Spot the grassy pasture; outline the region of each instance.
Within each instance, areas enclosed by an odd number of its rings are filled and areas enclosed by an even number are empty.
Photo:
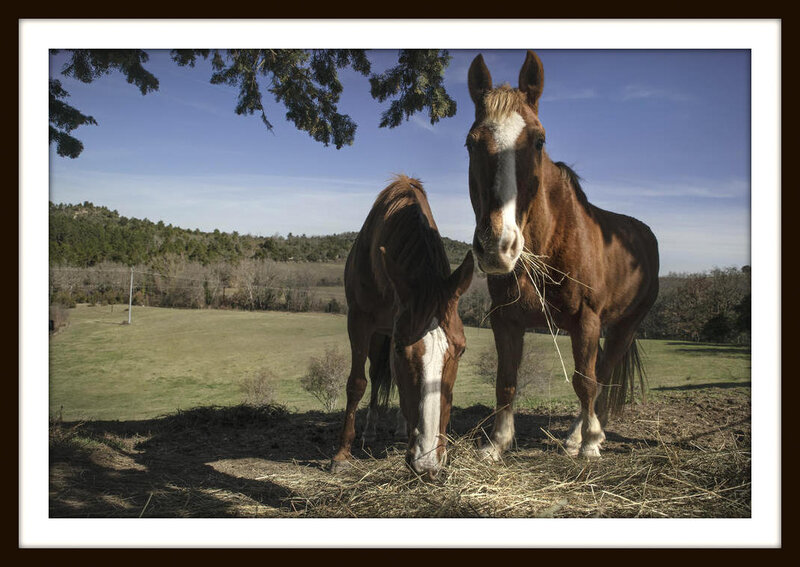
[[[349,352],[345,316],[336,314],[194,310],[134,307],[131,326],[121,324],[127,320],[126,306],[79,306],[69,311],[69,325],[50,338],[50,413],[66,420],[119,420],[148,419],[181,410],[207,405],[230,406],[242,401],[239,382],[264,367],[272,370],[279,379],[275,401],[296,412],[320,409],[318,402],[299,387],[299,378],[305,373],[310,357],[320,354],[328,346],[338,346]],[[671,341],[642,340],[652,397],[669,392],[690,391],[708,386],[744,385],[750,382],[750,353],[745,347]],[[466,328],[468,349],[461,362],[454,397],[455,406],[466,407],[476,404],[493,405],[494,389],[477,375],[477,361],[481,353],[494,347],[490,329]],[[574,402],[572,386],[566,381],[550,335],[528,333],[526,341],[545,357],[545,366],[552,368],[549,381],[518,403],[522,407],[561,402]],[[568,375],[572,370],[569,338],[557,338]]]

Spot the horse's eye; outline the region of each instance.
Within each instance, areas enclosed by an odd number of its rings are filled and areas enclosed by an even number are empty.
[[[542,150],[543,147],[545,143],[545,140],[542,138],[536,139],[535,146],[537,150]]]

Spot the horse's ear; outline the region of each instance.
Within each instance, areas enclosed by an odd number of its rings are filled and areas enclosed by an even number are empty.
[[[471,284],[474,270],[474,259],[471,249],[466,255],[460,266],[448,277],[448,286],[450,290],[451,296],[459,297],[465,293]]]
[[[519,77],[519,90],[526,94],[529,104],[538,115],[538,101],[542,93],[544,84],[544,74],[542,62],[533,50],[528,50],[525,61],[521,69]]]
[[[483,95],[492,88],[492,81],[490,73],[481,54],[478,54],[471,64],[468,73],[468,84],[470,96],[476,107],[483,106]]]
[[[381,254],[381,259],[384,271],[395,293],[401,304],[406,304],[411,297],[410,289],[407,285],[404,278],[397,265],[387,253],[385,247],[381,246],[379,249]]]

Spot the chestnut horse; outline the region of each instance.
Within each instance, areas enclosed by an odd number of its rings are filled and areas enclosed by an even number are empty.
[[[489,445],[483,448],[486,456],[496,460],[511,444],[514,436],[513,403],[526,328],[546,326],[570,333],[575,369],[571,382],[580,402],[580,413],[568,433],[565,450],[572,455],[599,457],[606,419],[622,410],[629,387],[632,395],[636,373],[644,391],[644,378],[635,339],[637,328],[655,301],[658,291],[659,255],[657,241],[650,229],[637,219],[603,210],[589,203],[576,174],[563,163],[553,163],[545,150],[545,130],[538,116],[538,104],[543,88],[543,66],[537,55],[529,50],[520,72],[518,90],[506,85],[495,88],[481,54],[474,58],[468,73],[469,91],[475,106],[475,120],[467,137],[470,196],[476,219],[473,247],[480,268],[486,273],[492,302],[490,318],[498,356],[496,387],[496,415]],[[606,333],[602,349],[599,339]]]
[[[401,411],[407,423],[408,447],[405,460],[416,473],[429,478],[435,477],[445,458],[445,434],[450,414],[453,386],[456,378],[458,362],[465,349],[463,326],[457,310],[459,298],[470,285],[474,267],[472,253],[468,252],[460,267],[452,272],[423,188],[419,181],[400,175],[379,194],[352,247],[345,266],[345,286],[348,309],[347,321],[351,350],[351,369],[347,384],[347,404],[338,452],[332,459],[331,470],[335,471],[348,464],[355,435],[355,413],[366,388],[365,363],[369,357],[372,394],[368,420],[373,418],[378,395],[387,401],[392,379],[397,383]]]

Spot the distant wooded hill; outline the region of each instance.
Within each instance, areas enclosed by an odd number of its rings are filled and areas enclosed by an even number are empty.
[[[49,257],[51,265],[90,266],[103,262],[112,262],[130,265],[148,264],[166,256],[182,256],[187,260],[205,265],[218,262],[236,263],[244,259],[269,259],[278,261],[330,262],[343,261],[347,256],[357,233],[351,232],[322,236],[294,235],[290,233],[285,237],[277,235],[265,237],[215,231],[209,232],[180,228],[160,221],[156,223],[146,219],[127,218],[103,206],[96,206],[88,201],[80,205],[50,203],[49,208]],[[444,245],[451,263],[460,264],[469,248],[468,244],[443,237]]]

